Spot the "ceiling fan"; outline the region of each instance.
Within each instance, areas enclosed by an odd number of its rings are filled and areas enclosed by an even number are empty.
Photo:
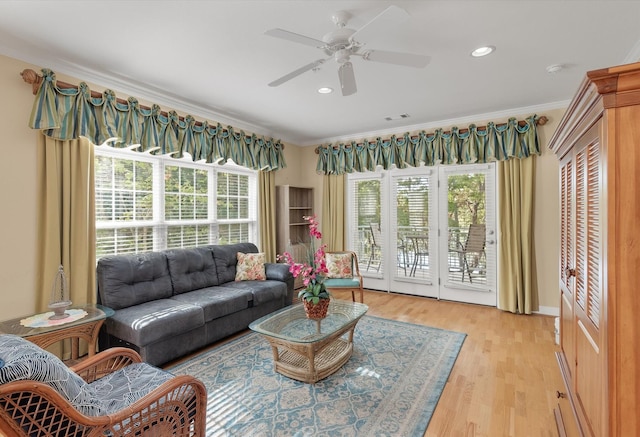
[[[310,70],[315,70],[330,59],[334,59],[339,65],[338,74],[343,96],[347,96],[356,93],[357,89],[353,65],[350,61],[351,56],[358,56],[367,61],[380,62],[423,69],[428,64],[430,57],[428,56],[390,51],[375,50],[366,48],[366,42],[375,38],[391,27],[397,25],[407,19],[409,15],[404,9],[391,5],[363,26],[357,30],[346,27],[350,14],[345,11],[338,11],[331,17],[337,28],[323,36],[320,40],[277,28],[269,30],[264,34],[321,49],[328,57],[318,59],[291,72],[268,84],[271,88],[278,86]]]

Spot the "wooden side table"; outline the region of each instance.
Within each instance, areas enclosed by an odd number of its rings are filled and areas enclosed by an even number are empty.
[[[77,360],[79,356],[79,340],[82,339],[86,341],[88,346],[88,356],[93,356],[96,352],[96,347],[99,330],[106,318],[114,314],[112,309],[101,305],[93,304],[89,304],[82,306],[74,307],[71,309],[78,309],[86,311],[87,315],[77,320],[57,325],[44,327],[28,327],[20,325],[20,321],[26,318],[26,316],[0,322],[0,333],[16,335],[25,338],[44,349],[64,339],[71,339],[72,350],[71,351],[71,360]]]

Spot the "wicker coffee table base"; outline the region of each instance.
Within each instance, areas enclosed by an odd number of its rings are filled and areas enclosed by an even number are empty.
[[[348,361],[353,351],[353,333],[358,319],[350,323],[323,340],[315,342],[305,343],[287,341],[265,335],[272,348],[275,367],[275,371],[295,380],[307,383],[314,383],[334,373]],[[347,338],[340,337],[348,332]]]

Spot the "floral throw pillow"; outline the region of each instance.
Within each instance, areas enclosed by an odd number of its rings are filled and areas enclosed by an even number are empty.
[[[326,253],[326,262],[328,271],[327,278],[353,278],[352,265],[352,255],[349,253]]]
[[[256,280],[266,280],[265,267],[265,253],[247,253],[237,252],[237,263],[235,281]]]

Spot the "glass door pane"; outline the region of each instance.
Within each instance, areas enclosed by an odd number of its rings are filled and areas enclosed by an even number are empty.
[[[348,249],[356,252],[358,258],[360,271],[364,278],[365,287],[381,290],[388,290],[384,277],[385,272],[384,263],[387,257],[386,250],[387,245],[385,239],[387,235],[383,211],[384,189],[385,184],[381,174],[364,174],[350,175],[347,196],[350,212],[348,242]]]
[[[471,165],[440,168],[441,192],[440,200],[441,252],[443,257],[440,270],[441,278],[440,298],[496,306],[496,248],[495,233],[496,227],[495,218],[495,165]]]
[[[390,290],[405,293],[436,297],[438,268],[437,245],[437,226],[433,226],[433,220],[438,218],[434,213],[437,197],[437,181],[432,178],[432,169],[421,168],[391,172],[391,198],[393,203],[389,205],[391,217],[389,250],[392,262],[389,268],[391,275]]]

